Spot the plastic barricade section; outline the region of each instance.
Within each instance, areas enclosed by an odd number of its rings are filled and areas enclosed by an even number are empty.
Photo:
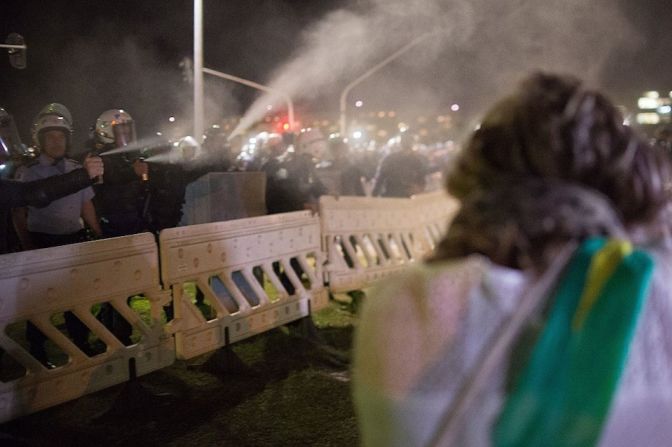
[[[12,254],[0,255],[0,422],[77,398],[89,393],[129,380],[131,374],[142,375],[165,367],[175,362],[174,338],[165,332],[161,308],[170,301],[170,296],[160,288],[158,253],[152,234],[130,236]]]
[[[0,423],[72,399],[171,365],[176,358],[189,359],[307,316],[329,303],[325,279],[334,293],[363,288],[427,256],[436,247],[457,208],[457,202],[441,191],[403,199],[352,197],[322,197],[319,218],[306,211],[173,228],[161,232],[159,247],[150,233],[0,256]]]
[[[179,358],[191,358],[304,317],[327,304],[328,294],[323,284],[322,269],[323,257],[321,246],[319,219],[308,212],[297,212],[163,230],[160,236],[161,267],[164,286],[172,288],[174,320],[169,323],[169,330],[175,334],[177,354]]]
[[[325,269],[330,291],[343,292],[368,287],[374,282],[401,270],[410,263],[423,259],[434,250],[458,207],[457,202],[441,190],[408,198],[333,197],[324,195],[320,200],[320,216],[323,244],[328,259]]]

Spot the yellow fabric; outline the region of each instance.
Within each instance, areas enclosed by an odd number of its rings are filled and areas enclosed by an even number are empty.
[[[633,251],[632,243],[622,240],[609,240],[605,245],[593,258],[587,276],[587,282],[582,294],[578,307],[573,319],[572,325],[574,330],[579,330],[593,307],[604,285],[614,272],[621,261]]]

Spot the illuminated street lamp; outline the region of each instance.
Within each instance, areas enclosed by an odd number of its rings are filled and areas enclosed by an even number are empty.
[[[291,97],[283,92],[277,90],[250,80],[245,79],[240,77],[221,72],[207,68],[202,68],[202,72],[208,74],[224,79],[239,83],[265,92],[275,94],[283,98],[287,106],[288,112],[288,128],[293,130],[295,126],[294,107]]]
[[[0,44],[0,48],[8,49],[10,63],[14,68],[23,69],[26,67],[26,53],[27,47],[22,36],[16,33],[11,33],[8,37],[5,44]]]
[[[436,34],[436,31],[431,31],[421,35],[402,47],[374,66],[347,85],[342,92],[340,98],[340,131],[341,135],[346,135],[347,125],[347,97],[350,91],[357,85],[414,47],[432,35]]]

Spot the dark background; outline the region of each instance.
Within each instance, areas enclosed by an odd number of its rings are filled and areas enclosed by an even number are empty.
[[[52,0],[48,2],[3,0],[0,6],[0,40],[12,31],[24,35],[28,46],[28,68],[22,71],[11,68],[5,56],[0,57],[0,104],[14,114],[25,143],[28,139],[31,120],[43,105],[53,101],[65,103],[73,112],[78,141],[85,139],[87,129],[105,109],[122,107],[134,114],[140,136],[154,132],[172,115],[189,117],[191,105],[192,87],[184,81],[178,64],[182,58],[192,56],[193,3],[187,0],[117,0],[113,2]],[[301,32],[332,10],[344,7],[354,9],[362,7],[363,1],[331,0],[205,0],[205,66],[262,82],[267,81],[273,69],[292,55]],[[614,0],[643,40],[636,47],[613,52],[602,72],[600,85],[617,101],[631,106],[643,90],[656,89],[666,92],[672,90],[672,12],[670,0]],[[440,83],[441,73],[458,65],[468,79],[470,55],[458,53],[414,73],[413,82],[433,86],[438,98],[446,102],[459,101],[468,108],[471,102],[480,107],[483,101],[471,101],[479,93],[466,87],[456,91]],[[214,116],[234,116],[242,114],[258,94],[254,90],[215,80],[207,80],[206,93],[215,103]],[[320,98],[300,103],[298,109],[336,117],[338,92],[347,82],[327,88]],[[375,100],[376,105],[398,107],[393,94]],[[613,29],[614,37],[621,31]]]

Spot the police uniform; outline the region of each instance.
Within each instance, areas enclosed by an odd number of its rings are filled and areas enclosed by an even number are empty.
[[[33,182],[25,183],[0,179],[0,235],[4,235],[0,240],[0,254],[7,253],[10,248],[6,236],[9,230],[8,214],[11,208],[29,206],[44,207],[54,200],[76,192],[81,189],[91,185],[91,181],[85,169],[77,169],[67,174],[56,176]]]
[[[286,158],[273,158],[262,168],[267,175],[266,203],[269,214],[273,214],[304,210],[306,204],[317,201],[319,197],[327,192],[327,188],[323,185],[318,176],[312,158],[307,154],[294,154]]]
[[[98,215],[101,221],[101,226],[103,233],[106,237],[116,237],[136,234],[146,230],[146,225],[144,213],[146,204],[147,192],[145,182],[135,173],[132,160],[128,159],[124,154],[116,154],[103,157],[105,174],[102,183],[94,185],[96,196],[94,203]]]
[[[84,240],[84,227],[81,219],[82,205],[94,197],[93,189],[89,186],[71,194],[53,201],[47,206],[40,208],[28,206],[27,226],[31,239],[37,248],[46,248],[80,242]],[[22,182],[29,182],[69,173],[80,168],[80,164],[73,160],[64,158],[55,163],[43,154],[32,164],[18,170],[16,179]],[[88,329],[72,312],[64,312],[66,327],[74,342],[83,352],[90,354],[90,347],[88,343]],[[30,344],[30,351],[32,355],[44,364],[48,364],[44,345],[46,338],[36,327],[29,322],[26,329],[26,336]]]
[[[79,191],[54,201],[42,208],[28,207],[28,218],[27,225],[36,245],[40,248],[55,246],[78,242],[83,240],[82,234],[84,227],[81,218],[82,206],[85,202],[94,199],[94,190],[89,186]],[[54,164],[46,155],[40,155],[36,162],[21,169],[17,173],[17,181],[28,182],[42,179],[71,172],[82,167],[76,161],[64,158]]]

